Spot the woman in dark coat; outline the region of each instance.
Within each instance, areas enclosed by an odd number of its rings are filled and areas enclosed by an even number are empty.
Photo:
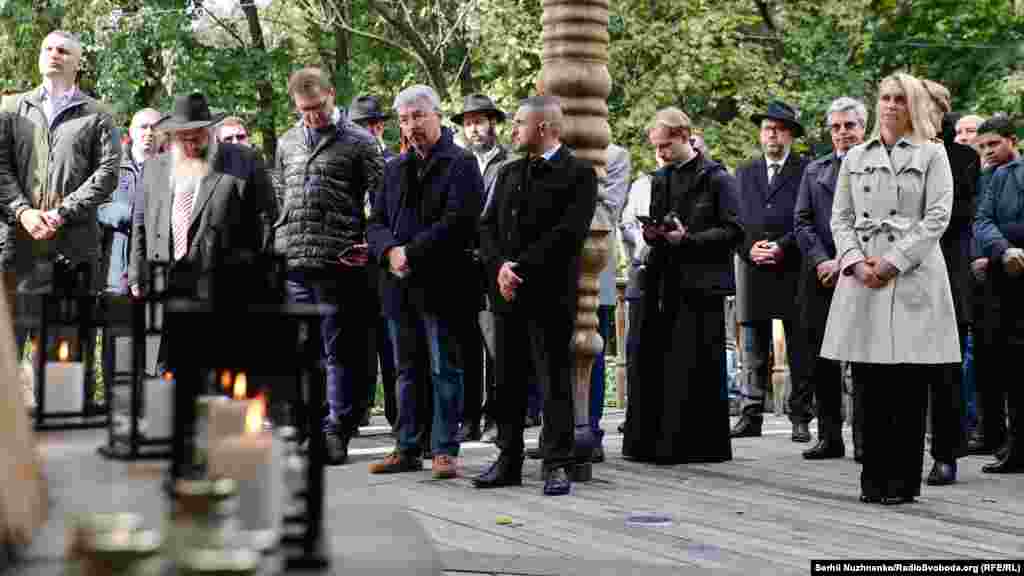
[[[631,388],[630,412],[625,431],[623,455],[632,459],[665,464],[730,461],[731,457],[728,399],[725,382],[725,335],[724,296],[734,291],[732,252],[743,233],[737,217],[736,180],[719,164],[694,151],[689,143],[690,121],[679,109],[669,108],[659,112],[649,137],[665,167],[653,174],[650,214],[653,219],[644,225],[644,236],[651,248],[644,296],[645,308],[640,330],[639,383]]]

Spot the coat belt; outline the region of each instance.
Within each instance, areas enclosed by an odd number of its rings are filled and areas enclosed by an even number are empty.
[[[866,234],[870,235],[885,234],[897,231],[901,233],[906,233],[914,225],[909,218],[900,216],[891,217],[879,219],[871,218],[863,218],[854,223],[853,229],[860,234]]]

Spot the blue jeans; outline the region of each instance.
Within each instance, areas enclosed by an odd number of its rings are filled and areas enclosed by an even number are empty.
[[[614,314],[615,306],[601,306],[597,310],[599,323],[598,329],[605,346],[595,359],[591,375],[590,408],[589,416],[591,429],[594,435],[595,442],[600,442],[603,438],[604,433],[600,426],[600,422],[603,412],[605,396],[605,352],[607,348],[612,319]]]
[[[357,270],[330,271],[311,270],[303,271],[290,271],[287,276],[286,289],[288,301],[293,303],[324,304],[336,306],[335,312],[322,316],[320,324],[321,340],[321,360],[326,373],[326,394],[328,413],[323,423],[323,431],[328,432],[334,431],[347,436],[359,422],[355,413],[356,397],[356,380],[365,369],[365,343],[366,327],[359,312],[361,291],[352,290],[352,286],[365,285],[365,280],[359,274],[363,271]],[[344,331],[341,324],[339,318],[344,318]]]
[[[429,356],[431,389],[430,394],[433,405],[433,417],[431,429],[431,450],[436,455],[458,456],[459,450],[457,435],[463,403],[463,372],[460,366],[454,328],[447,319],[434,314],[403,311],[400,318],[388,318],[388,324],[393,346],[398,377],[398,412],[396,426],[398,451],[418,455],[420,451],[419,437],[421,432],[418,407],[421,393],[427,388],[417,381],[421,376],[419,356],[424,350],[424,343]]]

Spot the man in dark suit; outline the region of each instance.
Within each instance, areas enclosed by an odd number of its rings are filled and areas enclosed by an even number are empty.
[[[498,418],[500,458],[473,482],[478,489],[520,485],[524,453],[523,430],[527,407],[527,386],[532,376],[540,382],[544,393],[542,441],[544,495],[562,495],[570,493],[574,445],[574,401],[571,350],[579,260],[585,238],[596,207],[597,181],[593,167],[575,158],[560,140],[563,118],[559,99],[545,95],[524,100],[514,118],[513,141],[524,157],[505,164],[499,171],[492,200],[481,222],[481,254],[492,291],[496,333],[497,388],[501,401]]]
[[[799,332],[805,339],[803,350],[806,354],[799,374],[793,371],[793,380],[815,397],[818,425],[818,443],[801,454],[806,459],[842,458],[845,453],[842,431],[841,403],[842,395],[842,377],[840,363],[819,356],[835,284],[839,273],[835,247],[830,225],[835,188],[843,157],[851,148],[864,141],[867,113],[864,104],[849,97],[842,97],[832,102],[826,116],[834,148],[833,152],[808,164],[800,185],[795,210],[795,234],[804,258],[799,290],[800,315]],[[854,443],[859,439],[859,427],[855,424]]]
[[[803,135],[804,130],[791,106],[781,102],[771,102],[766,113],[753,115],[752,119],[760,128],[760,140],[764,155],[739,167],[736,174],[740,189],[740,218],[744,226],[745,235],[737,265],[737,308],[742,334],[743,374],[741,385],[741,418],[732,430],[732,437],[760,436],[765,395],[770,386],[769,356],[772,343],[772,318],[782,319],[786,336],[786,345],[792,374],[801,374],[800,338],[796,338],[798,311],[795,298],[800,274],[800,253],[794,229],[794,210],[798,187],[808,160],[790,152],[793,140]],[[812,416],[807,391],[801,388],[799,378],[794,378],[789,402],[790,418],[793,424],[792,441],[810,442],[808,424]]]
[[[469,251],[482,207],[483,182],[475,157],[454,144],[452,131],[441,126],[440,99],[431,87],[416,84],[397,94],[394,105],[401,129],[413,148],[386,165],[382,188],[376,193],[368,233],[372,256],[390,272],[382,280],[383,311],[388,318],[398,369],[398,417],[396,450],[369,467],[374,474],[414,471],[422,468],[419,407],[426,401],[434,405],[431,430],[432,473],[435,480],[457,477],[456,460],[459,450],[457,435],[463,391],[463,376],[456,337],[456,324],[476,289],[464,281],[473,265]],[[430,368],[429,386],[419,368],[428,352]]]
[[[209,273],[214,265],[240,252],[261,253],[268,248],[270,228],[277,211],[272,187],[262,159],[255,150],[235,144],[217,143],[211,129],[222,118],[211,115],[204,94],[194,93],[175,98],[173,112],[154,125],[154,129],[171,134],[171,151],[145,162],[141,201],[137,201],[133,215],[132,248],[128,275],[132,294],[138,296],[146,290],[149,275],[146,270],[151,262],[171,264],[169,284],[177,291],[192,296],[199,296],[198,274]]]

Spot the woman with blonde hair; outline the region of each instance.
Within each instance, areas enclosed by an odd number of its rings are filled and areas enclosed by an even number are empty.
[[[880,82],[876,124],[872,138],[850,150],[843,162],[838,179],[831,221],[841,273],[831,307],[820,356],[852,363],[856,391],[864,401],[864,449],[860,499],[867,503],[900,504],[912,501],[920,494],[928,384],[943,377],[942,370],[961,360],[953,300],[939,240],[950,221],[953,198],[953,180],[943,144],[932,141],[935,129],[929,116],[929,98],[919,79],[899,72]]]

